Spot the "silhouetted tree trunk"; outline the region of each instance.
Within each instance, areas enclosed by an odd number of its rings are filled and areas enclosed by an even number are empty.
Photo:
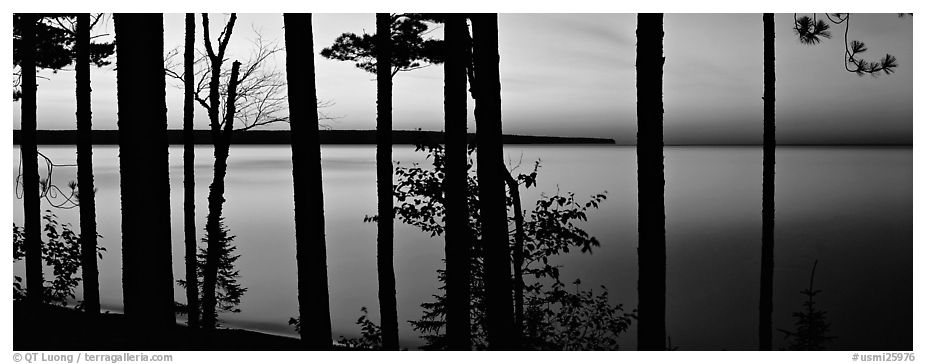
[[[90,36],[90,14],[77,14],[77,20],[75,49],[76,57],[75,67],[76,75],[76,84],[77,152],[79,205],[81,233],[80,237],[81,253],[81,266],[83,286],[83,302],[84,310],[91,314],[98,314],[100,310],[100,305],[97,256],[97,231],[95,207],[95,192],[93,174],[91,134],[92,130],[91,113],[90,60],[89,52]]]
[[[638,350],[664,350],[666,346],[665,321],[666,265],[664,188],[663,131],[663,98],[662,91],[664,58],[663,53],[663,14],[639,14],[636,33],[637,41],[636,72],[638,132],[637,137],[638,187],[639,276],[638,287],[639,298],[638,315]]]
[[[508,242],[507,212],[504,177],[501,114],[497,14],[480,14],[472,16],[475,66],[478,81],[476,85],[477,95],[475,114],[477,126],[477,175],[479,183],[480,210],[483,223],[482,243],[485,249],[485,276],[487,336],[489,349],[500,350],[515,348],[518,344],[514,330],[510,249]]]
[[[194,108],[194,82],[195,18],[193,13],[187,13],[185,19],[184,83],[185,90],[184,97],[184,124],[183,129],[184,151],[183,155],[184,175],[184,235],[186,294],[188,309],[188,326],[194,328],[199,327],[200,311],[198,278],[197,273],[197,249],[195,215],[195,166],[193,132]]]
[[[326,349],[331,347],[331,327],[329,305],[324,212],[324,203],[322,183],[321,153],[317,107],[311,14],[284,14],[287,83],[292,137],[292,151],[295,215],[296,251],[298,278],[298,292],[301,340],[310,348]]]
[[[215,328],[217,323],[217,296],[216,292],[218,267],[222,252],[222,237],[224,233],[221,225],[225,187],[225,177],[227,172],[230,142],[235,112],[235,102],[226,102],[225,119],[222,130],[213,129],[215,166],[213,179],[208,197],[209,210],[206,227],[207,235],[206,262],[204,270],[203,303],[203,326],[210,329]],[[227,100],[234,100],[237,96],[237,90],[240,62],[234,60],[227,88]]]
[[[774,240],[775,150],[776,146],[775,129],[775,79],[774,14],[768,13],[763,15],[764,39],[764,97],[763,167],[762,216],[762,232],[759,316],[759,350],[771,350],[772,342],[773,277],[774,263]]]
[[[445,175],[443,184],[445,199],[445,233],[446,293],[447,304],[446,319],[447,348],[454,350],[471,350],[470,297],[470,264],[472,235],[469,225],[469,215],[467,203],[467,98],[468,28],[464,15],[448,14],[445,23],[444,107],[445,111]]]
[[[234,102],[228,103],[225,122],[223,127],[219,120],[221,67],[224,60],[225,50],[233,30],[236,19],[236,14],[232,13],[219,42],[218,53],[213,50],[209,34],[209,23],[207,14],[202,14],[204,39],[208,58],[210,62],[210,77],[208,101],[209,107],[210,129],[213,140],[214,154],[214,173],[207,200],[208,208],[206,230],[207,235],[206,262],[203,271],[202,327],[210,329],[215,328],[217,323],[216,296],[217,278],[223,233],[221,223],[225,189],[224,178],[227,172],[227,160],[229,155],[230,141],[230,134],[232,130],[234,117]],[[237,73],[234,71],[228,86],[231,90],[231,82],[237,83]],[[229,92],[225,100],[235,100]]]
[[[166,112],[162,14],[114,14],[116,44],[118,49],[116,66],[117,79],[120,178],[122,217],[123,283],[125,315],[143,336],[160,337],[175,324],[171,257],[170,210],[168,167],[167,119]]]
[[[391,31],[391,17],[389,13],[376,13],[377,101],[377,148],[376,158],[378,213],[377,228],[378,228],[377,243],[378,293],[379,296],[383,350],[398,350],[398,333],[395,280],[393,256],[394,219],[392,189],[392,145],[391,141],[392,123],[392,69],[391,54],[392,50]]]
[[[22,35],[21,41],[23,52],[21,60],[22,87],[21,106],[22,114],[21,125],[22,141],[20,146],[23,170],[23,184],[26,280],[27,288],[26,293],[28,302],[35,304],[43,303],[43,287],[44,281],[43,274],[41,228],[39,179],[38,168],[38,156],[36,136],[36,77],[35,54],[35,24],[37,20],[35,14],[22,14],[20,18]]]
[[[523,332],[524,283],[522,270],[523,266],[524,233],[524,219],[521,205],[518,181],[505,169],[505,178],[513,204],[513,208],[515,223],[515,242],[512,251],[512,263],[514,275],[514,311],[515,329],[519,338]]]

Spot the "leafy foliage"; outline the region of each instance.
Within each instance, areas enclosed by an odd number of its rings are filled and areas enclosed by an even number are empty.
[[[16,262],[25,258],[25,249],[24,245],[25,237],[24,228],[16,226],[14,222],[13,227],[13,261]],[[22,300],[26,298],[25,289],[23,286],[23,278],[19,276],[14,275],[13,292],[13,296],[14,300]]]
[[[631,322],[631,316],[623,313],[621,304],[613,306],[609,303],[607,288],[601,285],[602,292],[596,295],[592,290],[583,291],[580,287],[581,281],[577,279],[573,284],[575,288],[574,292],[567,289],[562,282],[556,281],[549,290],[537,295],[530,296],[530,301],[527,305],[526,335],[528,347],[547,350],[588,350],[617,349],[619,334],[628,330]]]
[[[220,234],[217,239],[219,243],[219,251],[218,270],[216,284],[216,294],[217,312],[240,312],[239,306],[243,294],[248,290],[237,281],[240,275],[238,271],[234,266],[240,255],[234,254],[237,248],[233,243],[236,236],[228,234],[229,230],[224,224],[224,218],[220,218],[219,227]],[[196,282],[199,286],[200,302],[202,302],[203,294],[203,279],[206,263],[207,251],[205,247],[201,247],[198,251],[196,269],[198,278]],[[183,288],[188,284],[186,280],[178,280],[177,283]],[[201,242],[207,243],[209,238],[208,229]],[[178,305],[179,312],[186,312],[183,305]]]
[[[391,23],[392,55],[393,75],[400,71],[409,71],[425,67],[427,63],[438,64],[443,62],[443,41],[435,39],[423,39],[429,32],[428,22],[430,18],[422,14],[393,14]],[[323,49],[320,54],[325,58],[337,60],[354,62],[356,67],[370,73],[376,74],[376,42],[375,35],[364,33],[360,35],[353,33],[342,33],[331,46]]]
[[[815,260],[810,279],[810,286],[799,293],[806,296],[806,301],[803,303],[804,311],[795,312],[791,315],[796,319],[794,331],[778,329],[785,334],[785,339],[792,339],[785,347],[789,350],[799,350],[803,351],[812,350],[825,350],[825,344],[836,338],[827,334],[831,325],[826,320],[826,311],[817,308],[813,298],[823,290],[814,290],[813,283],[817,263]]]
[[[337,342],[347,348],[356,349],[376,349],[381,347],[381,341],[382,335],[380,326],[377,325],[368,318],[368,312],[366,307],[361,308],[362,314],[355,323],[361,327],[361,338],[346,338],[342,335]]]
[[[588,350],[617,349],[617,337],[628,329],[632,315],[624,312],[622,305],[611,305],[605,288],[597,295],[591,290],[582,290],[577,280],[574,292],[566,290],[559,273],[561,266],[552,263],[550,258],[576,250],[587,254],[601,244],[576,224],[587,219],[589,209],[596,209],[606,198],[606,193],[596,194],[584,202],[577,201],[573,193],[561,193],[557,191],[553,196],[542,195],[524,222],[524,237],[522,275],[532,282],[525,286],[525,317],[523,338],[526,348],[567,350],[574,349]],[[416,163],[408,167],[400,165],[395,170],[397,181],[393,193],[398,202],[394,208],[396,216],[402,221],[434,236],[443,234],[444,203],[443,180],[446,166],[443,147],[438,145],[427,146],[419,145],[416,150],[426,152],[433,168],[426,168]],[[486,338],[484,272],[483,260],[484,250],[480,242],[482,227],[479,214],[478,181],[473,168],[474,147],[469,147],[467,167],[467,207],[473,239],[470,269],[472,340],[477,349],[487,349]],[[434,301],[421,304],[424,312],[421,319],[410,322],[426,341],[425,349],[446,349],[445,330],[446,295],[441,293],[433,296]],[[529,173],[520,174],[514,179],[527,188],[535,186],[540,166],[539,160]],[[438,269],[438,279],[443,285],[446,281],[445,269]],[[509,195],[507,204],[513,207],[513,201]],[[509,223],[514,225],[514,217],[509,217]],[[376,217],[366,217],[367,222]]]
[[[590,208],[597,209],[599,205],[606,197],[605,193],[594,195],[584,204],[576,201],[574,194],[570,192],[565,194],[558,193],[552,196],[544,196],[536,202],[536,206],[530,214],[530,219],[525,222],[525,245],[523,253],[525,258],[524,275],[531,275],[535,278],[551,278],[559,282],[559,266],[550,264],[548,257],[570,252],[570,247],[578,248],[582,253],[592,253],[592,248],[600,246],[599,241],[574,223],[581,221],[587,221],[587,213]]]
[[[43,297],[47,303],[64,306],[71,300],[76,299],[74,292],[81,279],[78,273],[81,266],[81,258],[80,235],[74,232],[69,223],[60,224],[56,215],[47,209],[43,217],[45,223],[44,230],[47,240],[42,246],[41,252],[45,265],[52,267],[54,277],[51,281],[46,280],[43,285]],[[25,236],[24,229],[13,224],[13,261],[17,262],[25,258]],[[13,293],[14,299],[25,299],[25,289],[22,284],[22,277],[14,276]],[[97,246],[97,254],[100,259],[105,248]]]
[[[358,338],[348,338],[340,336],[337,343],[343,347],[350,349],[375,350],[382,347],[381,342],[382,332],[381,327],[368,318],[368,311],[366,307],[361,307],[362,315],[357,319],[356,323],[361,329],[361,336]],[[301,330],[301,320],[298,318],[291,317],[288,322],[289,325],[294,326],[294,330],[299,334]]]

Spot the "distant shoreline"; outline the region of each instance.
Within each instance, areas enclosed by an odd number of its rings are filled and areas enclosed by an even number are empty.
[[[504,144],[515,145],[570,145],[635,146],[631,143],[616,143],[614,139],[606,138],[515,135],[504,135]],[[332,145],[376,145],[375,130],[320,130],[321,144]],[[291,140],[290,132],[286,130],[251,130],[246,132],[235,133],[232,138],[232,144],[245,145],[289,145]],[[443,133],[438,131],[418,131],[398,130],[393,132],[393,145],[414,145],[422,143],[443,143]],[[39,145],[76,145],[76,130],[38,130],[37,139]],[[914,144],[894,143],[778,143],[776,147],[872,147],[895,148],[912,148]],[[95,130],[91,137],[93,145],[118,145],[118,130]],[[732,143],[726,144],[716,143],[702,144],[666,143],[665,147],[762,147],[761,143],[750,144],[746,143]],[[209,130],[195,130],[194,135],[194,145],[212,145],[211,136]],[[168,145],[183,145],[182,130],[168,130]],[[21,130],[13,130],[13,145],[19,145],[21,141]],[[469,142],[474,142],[475,134],[469,133]]]
[[[503,135],[504,144],[572,144],[615,145],[615,140],[606,138],[537,136],[521,135]],[[232,134],[231,143],[241,145],[289,145],[291,141],[291,132],[287,130],[251,130]],[[321,144],[376,144],[376,130],[320,130]],[[397,130],[392,133],[392,145],[410,145],[443,143],[443,132]],[[77,136],[75,130],[38,130],[37,135],[37,143],[43,145],[76,145]],[[118,130],[94,130],[91,135],[92,145],[118,145]],[[193,143],[199,145],[212,145],[212,137],[209,130],[194,130]],[[182,145],[184,141],[182,130],[167,130],[168,145]],[[21,130],[13,130],[13,145],[21,144]],[[475,134],[469,133],[469,142],[475,141]]]

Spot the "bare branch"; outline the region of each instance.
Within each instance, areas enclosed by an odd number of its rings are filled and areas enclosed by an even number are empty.
[[[178,73],[175,69],[182,68],[178,61],[177,62],[177,57],[179,53],[179,47],[170,50],[165,54],[164,59],[164,67],[165,73],[168,77],[176,79],[181,83],[185,82],[185,78],[183,73]]]
[[[237,84],[234,100],[229,100],[228,88],[232,71],[225,65],[224,58],[219,58],[222,50],[217,55],[207,37],[205,51],[197,50],[198,56],[194,64],[194,100],[202,107],[207,110],[215,108],[220,129],[231,128],[233,132],[241,132],[277,123],[289,122],[286,82],[285,74],[274,66],[273,58],[284,49],[275,41],[266,39],[259,30],[252,27],[255,33],[252,43],[251,54],[246,62],[242,62],[239,74],[236,80]],[[176,61],[179,50],[169,51],[165,57],[165,73],[171,78],[182,82],[187,76]],[[214,76],[212,67],[218,67],[217,73],[220,80],[217,88],[215,102],[211,96],[211,83]],[[229,25],[220,38],[220,43],[227,43],[232,21],[229,19]],[[329,107],[334,104],[329,101],[318,101],[317,108]],[[319,112],[319,120],[333,120],[338,119]],[[208,15],[204,15],[204,29],[207,24]],[[228,117],[228,110],[234,110],[232,117]],[[229,102],[234,102],[233,108],[229,108]]]
[[[95,26],[103,19],[105,14],[103,13],[97,13],[95,14],[91,14],[91,18],[90,27],[91,29]]]
[[[76,36],[76,29],[75,22],[69,17],[53,17],[52,19],[54,22],[60,29],[65,31],[72,36]],[[65,24],[61,21],[67,21],[68,24]]]

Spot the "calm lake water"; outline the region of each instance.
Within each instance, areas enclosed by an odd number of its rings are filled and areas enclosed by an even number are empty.
[[[774,328],[793,330],[792,312],[800,310],[813,262],[819,260],[814,287],[822,290],[817,300],[831,324],[834,349],[906,349],[912,348],[913,278],[912,148],[840,148],[784,147],[777,151]],[[681,350],[751,350],[757,347],[759,266],[760,261],[762,152],[760,147],[666,147],[665,152],[666,175],[667,283],[667,333]],[[297,311],[291,160],[289,146],[232,146],[227,179],[225,221],[238,247],[241,284],[247,288],[238,313],[220,315],[224,325],[295,336],[287,322]],[[592,255],[574,252],[560,258],[564,282],[580,278],[585,288],[605,285],[613,303],[622,303],[628,311],[636,306],[637,256],[636,156],[634,147],[596,146],[507,146],[506,156],[525,171],[539,158],[542,164],[537,187],[522,192],[523,206],[529,210],[541,192],[570,191],[581,197],[607,191],[608,198],[583,226],[602,243]],[[363,223],[363,216],[375,214],[375,146],[324,146],[323,151],[324,184],[331,312],[334,337],[360,335],[355,322],[362,306],[368,307],[373,321],[378,322],[375,224]],[[395,256],[401,345],[414,349],[423,343],[406,321],[420,318],[420,303],[430,301],[438,286],[435,270],[442,267],[443,241],[396,221]],[[112,145],[93,148],[100,244],[108,249],[100,263],[100,286],[104,310],[121,310],[121,248],[118,149]],[[183,278],[182,147],[170,147],[171,210],[174,278]],[[212,147],[196,147],[196,178],[198,237],[203,237],[208,187],[212,177]],[[76,163],[75,148],[43,146],[39,150],[59,164]],[[393,157],[403,165],[426,160],[410,146],[396,146]],[[76,179],[76,168],[60,167],[54,174],[57,185]],[[77,209],[54,211],[78,230]],[[636,326],[622,336],[622,349],[635,349]],[[14,223],[22,225],[22,201],[14,198]],[[784,335],[776,331],[774,347],[784,344]],[[184,292],[177,286],[174,299],[185,302]],[[19,147],[14,147],[13,167],[19,166]],[[13,267],[16,275],[24,274],[21,262]]]

